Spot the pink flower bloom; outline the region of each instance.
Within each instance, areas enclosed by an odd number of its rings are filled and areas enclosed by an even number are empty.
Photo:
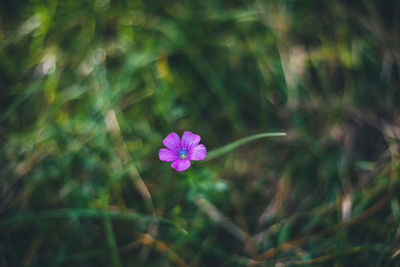
[[[175,132],[170,133],[163,141],[163,144],[168,148],[163,148],[159,150],[159,159],[162,161],[172,162],[171,166],[178,171],[183,171],[189,168],[191,164],[191,160],[196,160],[194,161],[203,160],[206,156],[206,148],[203,144],[199,144],[201,137],[189,131],[184,131],[183,135],[181,140]]]

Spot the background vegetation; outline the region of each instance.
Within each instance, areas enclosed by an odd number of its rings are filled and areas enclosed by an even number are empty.
[[[1,1],[0,10],[0,266],[271,266],[315,265],[328,266],[400,266],[399,150],[400,130],[400,1],[312,1],[296,0],[204,1],[154,0],[32,1]],[[212,159],[193,163],[188,171],[179,173],[157,158],[163,138],[172,131],[182,134],[187,129],[199,134],[209,151],[259,133],[286,132],[288,136],[254,140]]]

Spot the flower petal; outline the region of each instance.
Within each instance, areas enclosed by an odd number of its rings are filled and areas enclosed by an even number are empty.
[[[178,153],[169,149],[166,149],[164,148],[159,150],[159,159],[162,161],[169,161],[167,162],[173,161],[179,159],[179,157]]]
[[[178,171],[183,171],[189,168],[191,164],[190,160],[188,159],[179,159],[172,162],[171,166]]]
[[[193,133],[189,131],[185,131],[183,134],[182,139],[182,147],[187,149],[188,150],[192,147],[196,146],[199,142],[200,142],[201,138],[199,135],[193,134]]]
[[[193,146],[189,152],[189,159],[192,160],[203,160],[206,156],[206,147],[202,144],[201,144],[194,147]]]
[[[168,148],[172,150],[176,150],[180,147],[181,143],[181,141],[178,135],[174,132],[172,132],[163,140],[163,144]]]

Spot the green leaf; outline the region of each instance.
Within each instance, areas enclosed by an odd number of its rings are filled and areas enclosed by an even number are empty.
[[[273,133],[266,133],[258,134],[246,137],[233,142],[219,148],[213,150],[207,153],[207,158],[206,156],[205,160],[210,160],[220,156],[233,150],[239,147],[240,146],[252,141],[263,138],[271,137],[286,136],[286,133],[280,132],[277,132]]]

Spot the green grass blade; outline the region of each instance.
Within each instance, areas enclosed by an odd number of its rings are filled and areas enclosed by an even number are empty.
[[[102,218],[106,215],[113,219],[133,221],[140,221],[144,223],[151,221],[157,221],[165,223],[174,225],[174,223],[166,219],[162,218],[158,218],[154,216],[150,215],[135,213],[127,213],[116,211],[103,210],[83,209],[70,209],[57,209],[34,211],[30,211],[20,212],[9,217],[4,219],[0,220],[0,227],[4,227],[11,224],[28,222],[51,219],[62,218],[79,218],[98,219]]]
[[[272,137],[285,136],[286,134],[287,133],[280,132],[276,132],[274,133],[266,133],[258,134],[246,137],[233,142],[219,148],[213,150],[207,153],[207,158],[206,156],[205,160],[210,160],[220,156],[233,150],[239,147],[240,146],[252,141],[263,138]]]
[[[105,230],[108,246],[111,251],[113,266],[121,266],[121,261],[118,253],[118,249],[115,237],[111,220],[108,214],[104,214],[103,220],[104,224]]]

